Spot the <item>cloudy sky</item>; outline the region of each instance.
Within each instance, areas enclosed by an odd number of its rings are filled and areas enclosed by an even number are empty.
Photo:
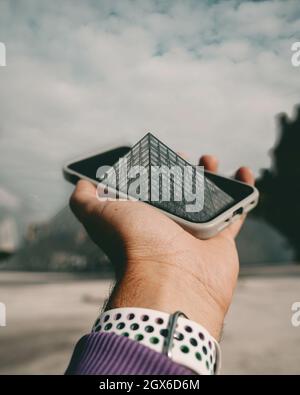
[[[67,160],[111,142],[126,138],[133,142],[150,130],[174,148],[186,152],[192,160],[202,153],[214,153],[220,157],[223,172],[230,174],[239,164],[252,166],[255,172],[269,165],[268,151],[274,143],[276,135],[274,115],[282,111],[292,114],[293,105],[299,101],[300,69],[291,66],[291,44],[300,40],[300,1],[258,1],[128,0],[45,1],[41,0],[0,0],[0,40],[7,46],[7,67],[0,67],[0,199],[6,200],[10,206],[20,204],[25,209],[24,218],[39,220],[49,217],[65,204],[71,188],[61,177],[61,165]]]

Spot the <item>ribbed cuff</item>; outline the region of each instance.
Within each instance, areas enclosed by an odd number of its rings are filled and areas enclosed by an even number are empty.
[[[192,371],[172,361],[167,357],[131,339],[111,333],[91,333],[82,337],[76,346],[69,365],[66,371],[68,375],[159,375],[185,375],[194,374]]]

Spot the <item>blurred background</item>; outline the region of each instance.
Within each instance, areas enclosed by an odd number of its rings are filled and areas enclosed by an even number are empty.
[[[300,39],[300,3],[295,0],[278,1],[116,0],[81,1],[0,0],[0,41],[6,44],[7,66],[0,69],[0,301],[7,305],[7,327],[0,327],[0,373],[62,373],[67,365],[75,340],[88,331],[111,287],[112,271],[107,258],[89,239],[68,208],[68,199],[73,187],[62,179],[62,166],[67,161],[110,144],[126,141],[134,143],[149,130],[177,151],[184,152],[195,164],[200,155],[210,153],[219,156],[222,174],[232,175],[238,166],[247,165],[253,169],[261,195],[259,206],[249,217],[237,241],[241,262],[241,275],[236,295],[224,329],[222,347],[224,351],[223,373],[300,373],[300,329],[291,325],[291,305],[300,299],[299,283],[300,265],[300,203],[300,112],[299,108],[300,68],[291,64],[291,45]]]

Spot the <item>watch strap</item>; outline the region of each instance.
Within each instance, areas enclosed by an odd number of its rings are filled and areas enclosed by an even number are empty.
[[[219,373],[221,356],[219,344],[202,325],[190,320],[181,312],[170,314],[150,309],[142,308],[118,308],[106,311],[100,314],[93,327],[92,332],[112,332],[122,336],[125,336],[169,357],[173,361],[190,369],[197,374],[206,375],[215,374]]]

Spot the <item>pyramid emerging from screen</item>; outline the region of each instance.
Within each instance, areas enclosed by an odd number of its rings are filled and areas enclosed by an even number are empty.
[[[148,133],[132,147],[130,151],[113,166],[104,176],[106,184],[114,187],[116,184],[118,190],[133,197],[147,202],[174,215],[178,216],[183,219],[194,222],[204,222],[216,215],[233,202],[232,198],[218,187],[210,180],[203,175],[196,166],[190,164],[152,134]],[[196,184],[203,195],[201,210],[194,212],[187,211],[187,205],[191,204],[195,198]],[[145,177],[138,175],[140,187],[136,189],[133,187],[138,177],[132,177],[132,170],[142,167],[145,171]],[[172,169],[172,176],[170,177],[170,169]],[[153,177],[158,174],[159,172],[159,177]]]

